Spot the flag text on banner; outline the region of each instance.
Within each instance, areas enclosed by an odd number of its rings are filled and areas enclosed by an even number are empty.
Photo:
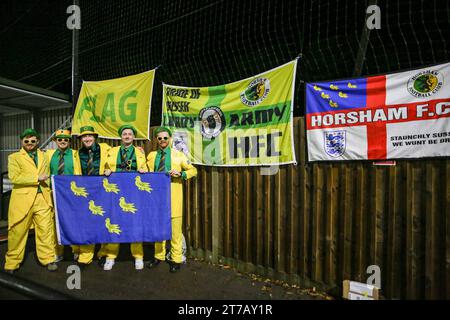
[[[393,74],[354,79],[306,84],[306,115],[308,150],[309,161],[352,160],[377,160],[450,156],[450,63]]]
[[[171,204],[170,177],[163,173],[114,173],[108,177],[104,176],[72,176],[68,175],[52,176],[52,182],[55,206],[58,242],[63,245],[74,244],[117,243],[152,242],[171,239]]]
[[[293,141],[293,97],[297,59],[289,63],[247,79],[219,86],[194,88],[190,87],[181,87],[163,84],[163,117],[162,124],[172,130],[174,147],[186,154],[192,163],[199,164],[221,166],[240,166],[273,165],[292,163],[296,163]]]
[[[80,92],[72,122],[72,134],[76,135],[80,133],[80,128],[84,126],[92,126],[100,137],[109,138],[119,138],[118,129],[125,124],[131,124],[137,129],[136,139],[148,139],[150,120],[150,106],[152,94],[155,70],[151,70],[139,74],[115,79],[100,81],[84,81]]]

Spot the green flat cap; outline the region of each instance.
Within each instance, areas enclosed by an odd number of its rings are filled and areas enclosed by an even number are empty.
[[[34,136],[40,139],[40,135],[39,134],[35,129],[31,128],[26,128],[20,135],[20,139],[22,139],[26,137],[27,136]]]
[[[155,137],[161,132],[166,132],[168,133],[170,137],[172,137],[172,133],[170,129],[166,127],[161,126],[156,129],[154,133],[154,137]]]
[[[131,129],[136,137],[137,131],[132,125],[127,125],[129,124],[121,126],[118,130],[119,135],[121,136],[123,130],[127,129]]]

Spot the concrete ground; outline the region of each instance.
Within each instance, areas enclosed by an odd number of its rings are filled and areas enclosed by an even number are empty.
[[[140,271],[134,270],[134,262],[131,257],[128,245],[121,245],[121,251],[112,271],[104,271],[98,265],[96,260],[81,273],[81,289],[68,290],[67,281],[71,274],[67,273],[67,268],[75,263],[71,260],[70,249],[66,248],[65,256],[67,260],[60,262],[58,272],[49,272],[36,261],[34,241],[30,235],[24,261],[20,269],[14,276],[26,279],[70,295],[79,299],[121,299],[125,300],[134,299],[187,300],[299,300],[333,299],[327,295],[309,290],[274,282],[251,275],[243,274],[225,266],[219,266],[188,258],[187,264],[183,265],[181,271],[174,274],[170,273],[168,264],[162,264],[153,269],[146,268]],[[23,299],[24,297],[0,286],[0,299]],[[3,269],[7,243],[3,240],[0,244],[0,264]],[[152,244],[145,244],[145,258],[152,256]]]

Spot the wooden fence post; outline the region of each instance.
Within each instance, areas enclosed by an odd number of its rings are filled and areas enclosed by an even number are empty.
[[[222,250],[222,232],[221,223],[220,208],[224,205],[220,201],[220,196],[219,183],[220,185],[218,168],[214,167],[212,169],[211,194],[212,204],[212,235],[211,233],[212,241],[212,263],[219,263],[219,255],[223,255]]]

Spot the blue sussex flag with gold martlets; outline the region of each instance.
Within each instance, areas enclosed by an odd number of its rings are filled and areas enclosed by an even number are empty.
[[[152,242],[167,240],[171,239],[171,206],[170,177],[164,173],[114,173],[109,176],[74,176],[66,175],[52,176],[53,192],[54,196],[58,243],[63,245],[76,244]]]

